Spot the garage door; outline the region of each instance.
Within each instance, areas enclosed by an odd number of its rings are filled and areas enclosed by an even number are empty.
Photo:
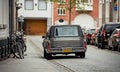
[[[26,31],[25,29],[27,35],[44,35],[46,33],[47,29],[47,20],[32,20],[28,19],[30,20],[25,20],[26,28],[25,27]]]

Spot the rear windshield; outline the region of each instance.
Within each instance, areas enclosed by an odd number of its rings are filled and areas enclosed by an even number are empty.
[[[110,25],[106,26],[106,31],[109,32],[113,31],[115,28],[120,27],[120,24],[115,24],[117,25]]]
[[[58,37],[63,36],[79,36],[78,29],[78,27],[56,27],[55,32],[55,36],[60,36]]]
[[[90,29],[89,31],[88,29],[88,34],[90,34],[95,33],[95,29]]]

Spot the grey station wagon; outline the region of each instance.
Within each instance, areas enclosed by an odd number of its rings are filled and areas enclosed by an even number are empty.
[[[74,53],[76,57],[77,56],[80,56],[81,58],[85,58],[85,53],[87,49],[86,42],[84,38],[84,36],[80,26],[78,25],[56,25],[58,26],[54,25],[56,26],[51,26],[48,31],[46,35],[47,36],[42,36],[42,38],[44,38],[42,45],[43,45],[44,51],[44,57],[47,59],[51,59],[52,57],[52,55],[61,54],[67,54]]]

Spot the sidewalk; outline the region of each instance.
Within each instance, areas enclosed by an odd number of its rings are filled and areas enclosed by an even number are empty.
[[[0,72],[57,72],[59,71],[55,69],[52,65],[53,64],[50,64],[45,58],[44,60],[43,54],[41,50],[43,50],[42,47],[41,43],[42,41],[41,36],[27,36],[27,56],[25,56],[25,59],[13,59],[11,58],[7,60],[0,62]]]

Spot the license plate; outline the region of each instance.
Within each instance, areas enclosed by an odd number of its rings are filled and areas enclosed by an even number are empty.
[[[103,41],[107,42],[109,40],[106,39]]]
[[[65,48],[64,51],[65,52],[71,52],[73,51],[69,48]]]

